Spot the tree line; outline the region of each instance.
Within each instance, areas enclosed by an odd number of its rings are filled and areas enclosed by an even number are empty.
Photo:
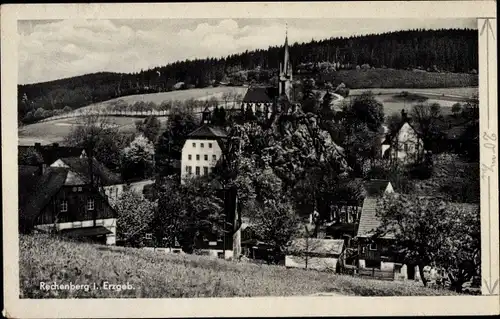
[[[47,82],[18,86],[18,112],[21,120],[29,111],[33,112],[40,108],[47,110],[62,109],[67,106],[72,109],[126,95],[151,93],[196,87],[205,87],[209,85],[226,82],[237,86],[252,81],[271,84],[276,82],[276,75],[282,55],[282,46],[276,46],[263,49],[249,51],[220,58],[211,58],[179,61],[163,66],[128,74],[120,73],[101,72]],[[444,29],[440,30],[415,30],[347,37],[332,38],[319,41],[313,40],[307,43],[295,43],[289,47],[292,65],[296,66],[313,62],[329,61],[355,68],[361,65],[368,65],[379,68],[383,67],[400,69],[421,68],[437,72],[444,71],[465,73],[478,70],[477,48],[478,44],[477,30],[465,29]]]

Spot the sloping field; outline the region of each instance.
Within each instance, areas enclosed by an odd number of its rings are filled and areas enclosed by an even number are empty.
[[[131,298],[221,297],[279,296],[308,295],[324,292],[345,295],[397,295],[434,295],[453,294],[447,291],[424,288],[421,283],[409,282],[405,283],[370,280],[338,275],[331,273],[297,269],[288,269],[284,267],[224,261],[203,256],[168,254],[131,248],[103,246],[72,242],[41,235],[20,235],[20,298]],[[86,290],[61,290],[57,291],[40,289],[40,282],[55,282],[61,284],[88,284],[93,288],[93,283],[99,288]],[[131,290],[108,290],[102,289],[104,282],[119,284],[130,284]]]
[[[348,101],[365,92],[370,91],[374,93],[376,99],[384,105],[384,109],[385,115],[390,115],[394,113],[399,113],[403,109],[410,111],[413,106],[420,102],[414,101],[395,100],[393,96],[404,91],[425,97],[427,99],[422,103],[436,103],[440,104],[443,114],[450,114],[452,105],[456,103],[464,103],[475,94],[478,94],[478,87],[466,87],[464,88],[454,88],[410,89],[395,88],[391,89],[380,88],[378,89],[359,89],[351,90],[350,94],[347,98]]]
[[[152,102],[159,106],[163,102],[180,100],[182,101],[190,99],[201,100],[207,100],[214,98],[221,100],[224,93],[228,93],[239,94],[243,97],[248,88],[244,87],[224,87],[209,88],[205,88],[173,91],[156,93],[125,96],[118,98],[95,104],[79,109],[82,111],[89,108],[100,107],[113,104],[122,101],[130,105],[140,101],[147,103]]]
[[[58,143],[62,143],[67,135],[71,132],[72,128],[81,124],[82,119],[77,117],[74,118],[62,119],[46,122],[41,122],[27,125],[19,129],[18,132],[19,145],[32,145],[37,142],[43,144]],[[116,126],[121,132],[135,132],[135,121],[144,119],[145,118],[133,117],[114,117],[106,117],[106,121],[112,125]],[[166,121],[166,117],[160,117],[159,119],[163,126]]]

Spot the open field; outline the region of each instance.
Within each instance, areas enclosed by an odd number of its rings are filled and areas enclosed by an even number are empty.
[[[214,87],[195,89],[181,90],[166,92],[125,96],[99,103],[93,104],[78,110],[83,110],[87,108],[100,107],[104,107],[120,101],[122,101],[129,105],[131,105],[137,102],[143,102],[147,103],[152,102],[158,105],[166,101],[186,100],[190,99],[201,100],[207,100],[214,98],[221,100],[224,93],[234,93],[244,95],[248,88],[246,87],[229,87],[222,86],[218,87]]]
[[[374,93],[376,99],[384,105],[384,111],[387,116],[393,113],[398,113],[403,109],[410,111],[413,106],[421,102],[415,101],[408,101],[395,99],[394,96],[404,91],[416,94],[425,98],[424,103],[437,103],[441,105],[443,114],[450,114],[452,105],[456,103],[463,103],[474,95],[478,93],[478,87],[466,87],[462,88],[449,88],[427,89],[408,89],[398,88],[386,89],[382,88],[366,89],[359,89],[351,90],[349,95],[346,100],[349,101],[366,91],[370,91]]]
[[[202,256],[167,254],[130,248],[95,245],[66,241],[44,235],[20,235],[20,298],[90,298],[94,297],[117,298],[135,297],[142,298],[197,297],[233,297],[310,295],[323,292],[341,295],[391,296],[416,295],[455,295],[449,291],[424,288],[421,283],[409,282],[392,282],[364,279],[330,273],[296,269],[288,269],[281,266],[260,265],[225,261]],[[106,280],[110,283],[130,283],[135,289],[118,291],[98,289],[89,291],[79,290],[46,291],[40,290],[40,282],[55,282],[59,283],[90,284],[102,285]]]
[[[60,119],[47,122],[42,122],[26,125],[18,130],[19,145],[32,145],[36,142],[43,144],[58,143],[62,143],[67,135],[69,134],[74,126],[81,125],[81,118],[77,118]],[[135,132],[135,120],[142,120],[145,118],[133,117],[115,117],[111,116],[106,118],[109,123],[118,127],[121,132]],[[160,117],[159,119],[164,126],[167,117]]]
[[[451,112],[451,106],[459,101],[463,101],[470,97],[478,92],[478,87],[466,87],[461,88],[419,89],[405,89],[401,88],[383,89],[361,89],[351,90],[349,95],[346,100],[348,101],[366,91],[371,91],[376,95],[376,99],[384,105],[385,114],[389,115],[393,113],[400,112],[403,108],[409,111],[416,101],[395,100],[393,96],[404,91],[421,95],[427,98],[425,103],[439,103],[442,107],[443,114],[447,114]],[[70,132],[73,125],[78,125],[79,121],[77,118],[69,118],[27,125],[18,130],[19,140],[19,144],[24,145],[32,145],[36,142],[40,142],[44,144],[63,141],[65,136]],[[235,92],[243,94],[247,88],[241,87],[216,87],[218,88],[195,89],[140,95],[136,95],[124,97],[89,106],[86,108],[97,107],[102,107],[114,103],[118,100],[122,99],[132,104],[137,101],[154,102],[159,104],[163,101],[170,100],[178,100],[193,98],[205,99],[214,96],[218,98],[225,92]],[[135,130],[135,121],[141,117],[126,117],[112,116],[107,119],[121,128],[120,131],[129,132]],[[166,121],[166,117],[159,117],[162,122]]]

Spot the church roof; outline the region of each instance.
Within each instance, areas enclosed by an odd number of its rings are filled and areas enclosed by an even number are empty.
[[[274,99],[279,95],[278,90],[277,88],[271,87],[250,87],[247,91],[243,99],[243,102],[249,103],[270,103],[274,102]]]

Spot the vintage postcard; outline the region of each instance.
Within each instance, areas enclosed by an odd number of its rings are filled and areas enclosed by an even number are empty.
[[[16,318],[150,317],[499,314],[497,71],[497,22],[495,1],[392,1],[388,2],[320,2],[16,5],[2,6],[2,167],[5,298],[4,317]]]

